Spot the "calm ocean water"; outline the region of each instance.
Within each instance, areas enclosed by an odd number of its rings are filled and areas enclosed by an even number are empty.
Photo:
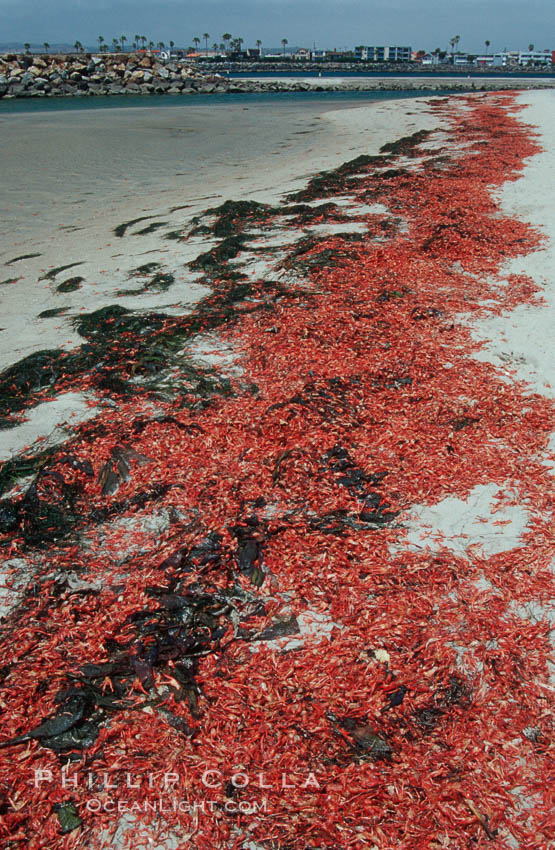
[[[255,94],[171,95],[132,95],[51,97],[0,100],[0,116],[14,114],[37,112],[65,111],[143,107],[210,106],[250,105],[259,104],[278,105],[282,106],[307,102],[333,106],[362,105],[366,102],[412,98],[434,95],[448,95],[454,92],[447,90],[415,90],[411,91],[380,91],[358,92],[354,91],[334,92],[282,92]]]

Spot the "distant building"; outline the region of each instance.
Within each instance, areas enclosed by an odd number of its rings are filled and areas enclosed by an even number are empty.
[[[505,51],[494,54],[492,64],[497,67],[524,66],[549,66],[554,64],[555,51],[545,50],[543,51]]]
[[[355,57],[361,61],[378,62],[411,62],[412,47],[388,46],[366,46],[362,45],[355,48]]]
[[[294,60],[306,61],[310,61],[312,54],[309,48],[299,48],[294,55]]]
[[[552,65],[552,51],[549,51],[528,51],[519,53],[518,64],[522,66],[529,65]]]
[[[221,57],[225,55],[222,51],[216,50],[195,50],[187,53],[187,58],[196,60],[199,59],[212,59]]]
[[[318,61],[326,58],[327,54],[327,51],[325,50],[314,49],[311,53],[312,59],[314,61]]]
[[[338,50],[335,48],[332,50],[326,52],[326,59],[329,61],[347,61],[352,60],[356,57],[352,50]]]
[[[481,67],[491,67],[495,65],[495,55],[480,55],[476,56],[475,61],[474,59],[474,64]]]
[[[232,49],[227,51],[224,55],[228,60],[233,61],[246,61],[250,56],[248,49]]]

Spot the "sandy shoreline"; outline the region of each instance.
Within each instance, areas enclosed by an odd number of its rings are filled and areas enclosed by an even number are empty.
[[[218,813],[194,822],[185,811],[160,815],[139,840],[133,836],[141,808],[121,815],[86,812],[86,792],[75,792],[84,824],[75,846],[172,848],[192,839],[200,850],[238,845],[247,850],[269,837],[289,846],[390,846],[455,846],[495,839],[506,849],[540,845],[547,837],[548,668],[552,546],[548,442],[555,376],[549,355],[554,295],[553,127],[553,92],[517,94],[522,111],[514,118],[512,96],[477,96],[438,102],[422,100],[283,118],[283,144],[292,144],[280,157],[243,160],[240,139],[231,146],[243,179],[227,175],[230,164],[188,177],[187,186],[160,186],[142,207],[133,194],[109,200],[93,221],[84,207],[75,233],[54,234],[39,220],[30,240],[4,249],[2,278],[24,271],[19,281],[2,286],[1,368],[40,349],[65,349],[79,392],[34,408],[26,423],[0,432],[0,460],[9,458],[37,435],[49,436],[70,415],[97,416],[76,435],[69,454],[53,454],[20,487],[0,518],[7,525],[5,583],[33,568],[37,577],[16,625],[34,649],[17,656],[17,678],[8,672],[7,697],[15,717],[2,736],[20,735],[63,701],[66,670],[87,670],[76,698],[91,725],[79,740],[79,756],[103,736],[93,758],[133,773],[148,751],[148,769],[187,768],[178,788],[187,801],[196,800],[195,772],[316,772],[324,789],[266,790],[273,808],[228,821]],[[29,821],[57,823],[49,802],[30,789]],[[74,538],[54,535],[50,523],[74,522],[74,498],[87,519]],[[30,700],[38,675],[52,679],[39,707]],[[108,312],[89,326],[90,312],[116,304],[136,313]],[[4,598],[5,612],[22,598],[17,580]],[[37,760],[55,741],[27,744]],[[49,498],[58,512],[52,520],[40,514]],[[60,406],[41,429],[41,411]],[[38,313],[62,306],[66,312],[37,319]],[[81,337],[69,320],[82,314]],[[14,260],[34,247],[41,257]],[[71,351],[82,344],[84,368]],[[290,141],[293,126],[308,143]],[[156,347],[163,366],[148,359]],[[110,670],[90,664],[108,658]]]
[[[114,293],[142,261],[160,259],[172,271],[204,249],[201,243],[192,248],[164,240],[163,234],[185,226],[192,216],[227,199],[251,199],[264,203],[275,203],[286,193],[300,188],[312,174],[335,167],[361,153],[376,153],[386,141],[435,125],[425,101],[416,99],[341,110],[294,108],[276,109],[229,107],[214,114],[210,107],[168,108],[158,112],[147,109],[79,113],[77,129],[75,114],[26,115],[3,121],[2,131],[8,151],[3,198],[5,226],[0,253],[0,280],[16,279],[16,283],[1,288],[4,323],[11,330],[0,333],[0,369],[41,348],[73,345],[79,342],[68,321],[37,320],[38,313],[64,305],[71,315],[112,303]],[[140,300],[117,298],[124,307],[154,308],[176,300],[151,296]],[[60,295],[55,287],[74,275],[85,277],[81,290]],[[203,292],[194,284],[199,275],[189,275],[181,296],[194,302]],[[127,231],[124,238],[114,237],[113,229],[139,217],[142,221]],[[166,222],[160,233],[134,236],[148,225]],[[53,269],[79,263],[50,279],[44,279]],[[155,146],[161,146],[158,164],[153,172]],[[108,145],[108,133],[114,133],[115,140]],[[82,182],[72,187],[82,170]],[[16,260],[31,253],[39,256]]]

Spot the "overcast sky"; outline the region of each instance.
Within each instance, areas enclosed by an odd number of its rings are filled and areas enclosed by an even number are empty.
[[[204,32],[210,33],[210,44],[220,41],[225,31],[244,39],[245,46],[253,46],[258,38],[267,47],[279,46],[284,37],[292,45],[325,48],[372,44],[409,45],[416,49],[448,48],[450,37],[461,35],[459,49],[474,52],[483,50],[486,38],[491,42],[490,50],[526,48],[530,42],[539,50],[555,48],[555,2],[551,0],[527,0],[521,3],[510,0],[196,0],[29,0],[0,0],[0,43],[15,41],[37,43],[80,42],[93,45],[101,34],[108,43],[124,34],[130,42],[137,33],[155,42],[172,40],[179,46],[188,46],[195,36],[202,38]]]

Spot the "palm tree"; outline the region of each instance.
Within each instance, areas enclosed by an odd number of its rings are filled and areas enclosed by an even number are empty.
[[[283,52],[285,56],[285,49],[288,43],[288,40],[285,38],[284,37],[281,41],[281,43],[283,47]]]
[[[161,50],[163,50],[165,48],[165,44],[163,41],[159,41],[157,45],[157,47]]]
[[[176,43],[172,40],[169,41],[170,50],[173,50],[175,44]]]
[[[535,45],[533,44],[529,44],[528,47],[529,52],[533,52],[534,50]]]
[[[141,35],[140,38],[142,45],[143,51],[145,48],[145,44],[146,46],[147,39],[145,35]]]
[[[124,35],[123,34],[120,38],[121,45],[122,49],[122,52],[125,52],[125,43],[127,40],[126,36]]]
[[[236,48],[238,52],[240,52],[244,41],[244,39],[239,37],[235,39]]]
[[[29,54],[30,52],[30,43],[25,43],[24,45],[26,53]]]
[[[453,61],[454,49],[458,44],[460,40],[460,37],[461,36],[457,35],[450,39],[451,51],[452,63]]]
[[[259,39],[256,40],[256,45],[260,55],[261,55],[261,49],[262,41]]]
[[[231,41],[232,35],[229,33],[224,33],[222,36],[222,41],[223,41],[225,45],[225,49],[228,50],[229,48],[229,42]]]
[[[151,39],[148,43],[149,50],[150,50],[151,52],[155,45],[153,41]]]
[[[103,36],[99,35],[98,37],[99,51],[101,54],[103,51],[103,45],[104,41],[105,41]]]
[[[195,49],[198,50],[198,45],[200,44],[200,40],[198,37],[194,37],[193,40],[194,46],[195,44]]]
[[[115,36],[112,40],[113,51],[114,53],[118,53],[120,48],[119,41]]]
[[[203,38],[205,41],[205,49],[208,50],[208,39],[210,38],[210,34],[206,32],[204,33],[203,34]]]
[[[45,41],[43,44],[44,48],[46,53],[48,53],[50,48],[50,44],[49,43]]]
[[[138,45],[140,40],[141,40],[141,36],[137,34],[135,34],[134,37],[134,43],[133,45],[135,50],[138,49]]]
[[[82,43],[80,41],[76,40],[74,44],[74,48],[76,52],[83,52],[84,50]]]
[[[489,47],[491,43],[490,40],[485,40],[486,54],[487,57],[488,55]]]
[[[212,48],[214,52],[217,52],[218,50],[218,45],[215,41],[212,45]]]

